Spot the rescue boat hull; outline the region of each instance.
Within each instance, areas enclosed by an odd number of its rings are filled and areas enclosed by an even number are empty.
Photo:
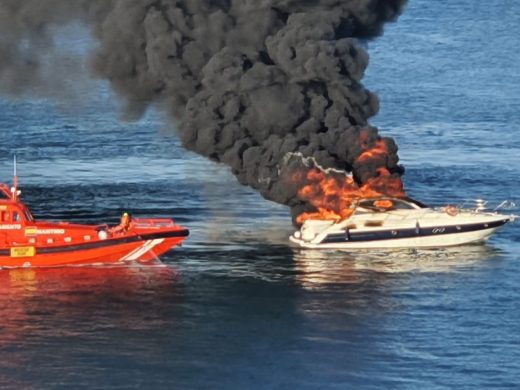
[[[48,267],[68,265],[90,265],[111,264],[135,261],[144,262],[154,260],[175,246],[179,245],[190,234],[187,229],[180,228],[174,230],[138,235],[86,242],[77,244],[64,245],[56,247],[32,247],[26,245],[0,249],[0,267]]]

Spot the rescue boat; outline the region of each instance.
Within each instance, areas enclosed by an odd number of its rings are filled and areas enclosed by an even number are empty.
[[[441,208],[430,208],[422,203],[407,197],[380,197],[359,200],[352,205],[353,211],[349,218],[342,220],[306,220],[299,231],[290,236],[290,241],[303,248],[344,249],[399,248],[435,248],[460,245],[485,241],[501,226],[516,219],[517,215],[504,215],[496,211],[486,211],[484,201],[477,201],[476,209],[460,208],[451,205]]]
[[[21,201],[16,172],[12,188],[0,182],[0,267],[47,267],[69,265],[94,265],[133,262],[148,262],[154,260],[175,246],[179,245],[189,234],[189,230],[175,223],[171,218],[132,218],[127,213],[123,214],[120,225],[112,226],[107,224],[91,225],[62,222],[48,222],[35,220],[29,208]]]

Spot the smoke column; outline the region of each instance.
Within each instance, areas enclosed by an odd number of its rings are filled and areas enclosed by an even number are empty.
[[[84,91],[76,92],[86,86],[81,83],[87,80],[85,73],[85,61],[78,54],[67,50],[54,43],[52,35],[55,27],[65,25],[74,20],[88,23],[103,18],[109,8],[109,4],[100,0],[67,1],[63,0],[0,0],[0,93],[10,96],[31,96],[35,95],[60,99],[65,97],[69,99],[73,96],[79,104],[79,100],[74,94],[82,96]]]
[[[89,25],[97,43],[88,61],[94,75],[108,80],[115,91],[123,98],[127,115],[137,118],[152,104],[166,110],[178,125],[180,138],[186,148],[230,167],[239,182],[257,189],[267,199],[290,206],[294,216],[309,206],[297,197],[297,188],[284,179],[284,173],[295,160],[286,157],[297,154],[313,158],[320,166],[351,172],[359,185],[376,176],[381,165],[394,175],[403,174],[398,164],[397,147],[392,139],[379,137],[377,129],[368,125],[368,119],[378,112],[378,98],[360,83],[368,63],[368,54],[358,42],[376,37],[382,33],[384,23],[396,20],[407,0],[105,0],[90,1],[58,0],[3,0],[0,4],[0,90],[4,92],[22,91],[46,77],[42,72],[42,47],[52,47],[49,27],[78,20]],[[358,158],[364,150],[383,140],[389,152],[377,160],[357,165]]]

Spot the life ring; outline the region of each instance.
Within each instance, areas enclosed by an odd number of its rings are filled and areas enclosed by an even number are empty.
[[[448,215],[452,216],[456,216],[459,212],[458,208],[456,206],[452,205],[449,205],[445,207],[445,211]]]

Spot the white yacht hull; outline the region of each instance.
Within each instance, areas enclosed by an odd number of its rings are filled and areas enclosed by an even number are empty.
[[[433,248],[454,246],[480,242],[487,240],[499,227],[470,232],[446,234],[439,236],[432,236],[408,238],[395,238],[391,239],[356,242],[320,243],[308,242],[291,235],[289,240],[303,248],[314,249],[342,249],[395,248]]]

